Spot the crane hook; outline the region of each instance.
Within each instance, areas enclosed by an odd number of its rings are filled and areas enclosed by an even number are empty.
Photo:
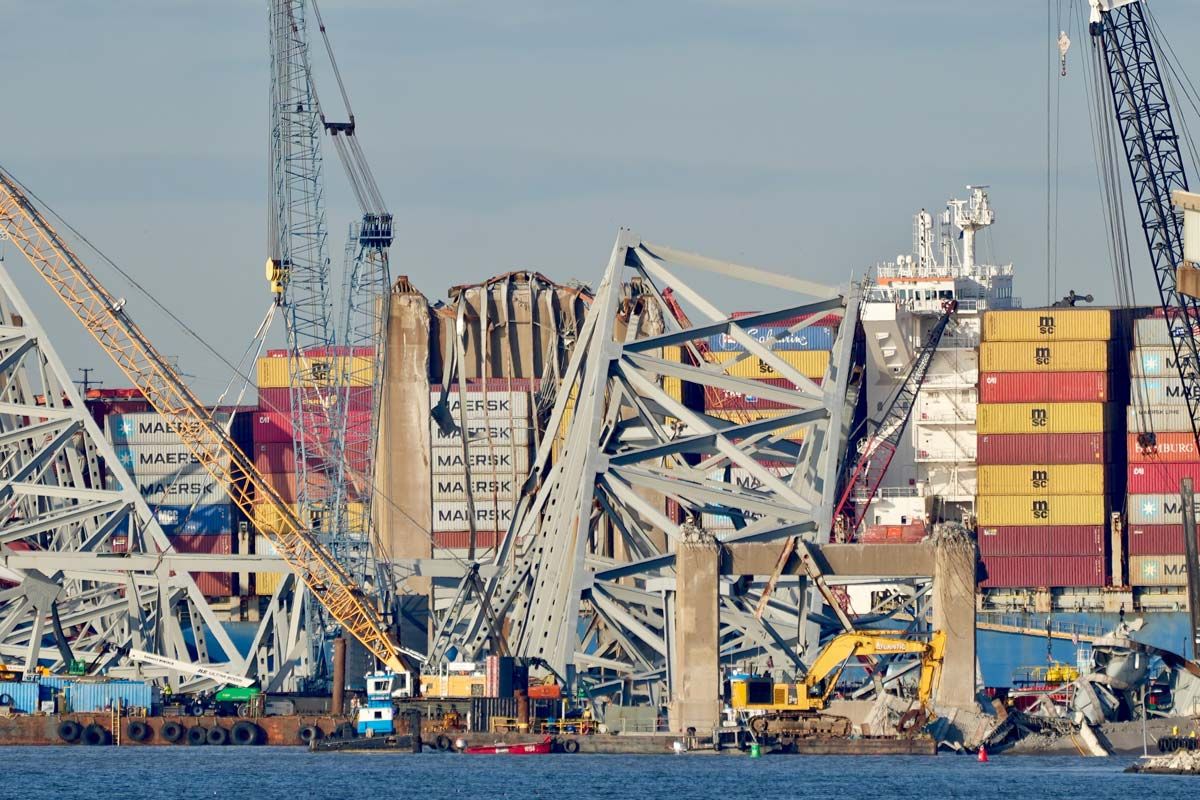
[[[1057,42],[1060,55],[1060,74],[1065,77],[1067,74],[1067,54],[1071,44],[1071,41],[1064,30],[1060,32]]]

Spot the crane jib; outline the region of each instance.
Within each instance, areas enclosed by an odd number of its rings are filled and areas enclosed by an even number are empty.
[[[0,226],[35,269],[160,414],[177,419],[180,437],[214,479],[230,486],[231,500],[253,519],[255,498],[275,511],[274,523],[263,530],[283,559],[329,613],[375,657],[395,670],[408,670],[408,666],[375,609],[365,601],[354,582],[320,542],[307,531],[290,508],[203,407],[172,366],[160,355],[125,311],[123,302],[115,299],[67,245],[8,173],[0,168]]]

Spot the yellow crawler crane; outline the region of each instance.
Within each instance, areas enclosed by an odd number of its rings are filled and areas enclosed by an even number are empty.
[[[851,731],[851,722],[843,717],[823,713],[849,660],[861,656],[881,656],[916,653],[922,658],[917,697],[920,707],[902,719],[900,727],[903,732],[920,727],[917,722],[929,719],[933,694],[939,680],[945,647],[945,633],[936,630],[927,642],[884,632],[860,632],[843,633],[831,640],[818,654],[802,682],[776,683],[768,678],[737,679],[730,682],[728,701],[734,710],[763,713],[751,717],[749,724],[753,733],[789,736],[848,736]]]
[[[275,510],[261,530],[282,558],[329,614],[377,659],[396,673],[413,672],[406,657],[418,655],[401,648],[392,640],[377,609],[366,599],[352,578],[300,521],[296,514],[212,418],[167,360],[157,351],[134,322],[123,312],[123,302],[112,296],[39,212],[12,176],[0,168],[0,227],[27,259],[159,414],[176,422],[179,436],[215,481],[228,486],[231,499],[250,519],[255,519],[253,498]]]

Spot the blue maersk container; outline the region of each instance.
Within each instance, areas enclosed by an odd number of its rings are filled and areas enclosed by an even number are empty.
[[[25,682],[7,681],[0,683],[0,705],[10,705],[14,711],[28,714],[38,711],[39,691],[38,682]]]
[[[77,682],[67,687],[67,699],[69,707],[73,712],[85,712],[104,711],[113,707],[119,698],[122,708],[143,708],[150,709],[153,705],[153,686],[145,681],[107,681],[103,682]]]

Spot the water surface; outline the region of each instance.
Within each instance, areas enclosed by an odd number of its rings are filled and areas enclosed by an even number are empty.
[[[407,800],[666,800],[790,800],[802,798],[918,798],[928,800],[939,798],[1085,798],[1092,800],[1194,798],[1200,790],[1200,778],[1123,775],[1130,758],[1084,759],[1075,757],[999,756],[984,765],[967,756],[907,757],[828,757],[776,756],[759,759],[726,755],[650,756],[557,755],[545,757],[474,757],[446,754],[409,755],[313,754],[299,748],[96,748],[59,746],[0,748],[0,797],[4,800],[125,800],[129,798],[235,798],[239,800],[315,800],[403,798]]]

